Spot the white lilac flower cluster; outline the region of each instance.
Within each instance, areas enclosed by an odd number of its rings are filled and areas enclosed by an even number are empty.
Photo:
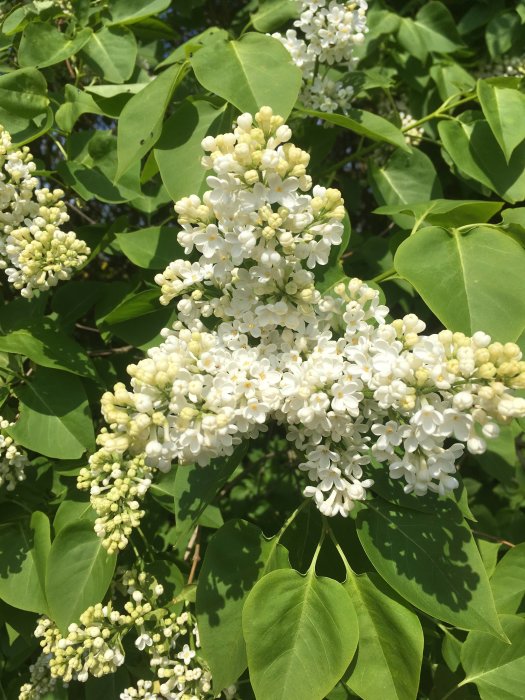
[[[289,29],[284,36],[278,32],[271,35],[280,41],[290,53],[294,62],[303,73],[303,85],[301,100],[306,107],[327,112],[345,111],[349,108],[353,93],[353,88],[343,83],[336,68],[344,74],[356,67],[357,60],[354,54],[354,48],[362,44],[367,30],[366,12],[368,8],[366,0],[358,0],[354,2],[339,3],[334,0],[300,0],[300,17],[293,23],[297,29]]]
[[[26,452],[15,443],[13,439],[6,433],[6,429],[13,426],[14,424],[0,416],[0,488],[4,486],[7,491],[13,491],[17,484],[25,479],[25,469],[29,461]]]
[[[482,67],[479,72],[479,78],[502,77],[521,77],[525,76],[525,54],[517,56],[502,56],[499,60],[487,64]]]
[[[144,698],[151,700],[182,700],[186,698],[206,699],[216,697],[211,691],[211,674],[198,655],[200,644],[196,620],[189,610],[172,611],[164,606],[169,600],[162,585],[152,576],[143,572],[130,571],[123,574],[121,586],[127,599],[121,612],[109,602],[105,605],[98,604],[87,609],[80,617],[79,623],[70,624],[66,635],[62,635],[50,618],[41,618],[35,631],[35,636],[41,639],[42,654],[32,668],[31,682],[23,685],[18,700],[38,700],[55,687],[57,681],[66,685],[73,680],[84,682],[91,676],[98,678],[115,672],[125,662],[123,639],[126,634],[135,635],[134,646],[146,655],[154,680],[139,680],[136,686],[128,688],[120,694],[121,700]]]
[[[380,303],[379,293],[358,279],[347,279],[324,296],[315,289],[313,268],[327,263],[331,247],[342,242],[344,207],[339,191],[312,185],[306,170],[309,155],[289,142],[291,131],[267,106],[254,116],[240,115],[232,133],[203,139],[203,167],[215,171],[207,180],[210,189],[200,198],[194,194],[175,203],[181,229],[177,239],[194,262],[176,260],[157,279],[164,304],[178,296],[179,321],[163,332],[164,342],[136,365],[129,366],[131,389],[120,383],[102,397],[102,412],[108,425],[97,438],[101,448],[80,476],[80,486],[91,489],[92,504],[101,516],[96,530],[111,551],[124,547],[136,519],[141,517],[139,501],[157,470],[168,471],[172,463],[205,465],[215,458],[231,455],[237,444],[265,432],[272,419],[286,427],[288,439],[305,455],[300,467],[311,482],[304,491],[325,515],[347,515],[372,483],[366,470],[372,459],[387,464],[392,477],[405,479],[405,491],[423,495],[429,490],[443,494],[457,486],[456,465],[465,447],[474,454],[485,450],[485,440],[498,434],[497,424],[525,414],[525,400],[511,395],[510,390],[525,387],[525,366],[517,345],[494,343],[481,331],[471,337],[448,331],[426,336],[424,323],[412,314],[387,324],[388,308]]]
[[[61,229],[69,219],[63,200],[64,192],[59,189],[39,188],[39,181],[33,174],[36,166],[27,146],[17,150],[12,146],[10,134],[0,125],[0,269],[4,269],[9,282],[25,297],[31,298],[35,290],[45,290],[56,285],[59,281],[68,279],[87,259],[89,250],[84,241],[77,239],[73,232],[66,232]]]

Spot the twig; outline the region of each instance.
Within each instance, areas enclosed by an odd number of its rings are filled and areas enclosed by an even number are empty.
[[[88,326],[79,323],[75,323],[75,327],[81,330],[87,331],[99,334],[100,333],[99,329]]]
[[[65,63],[66,67],[71,78],[72,78],[76,80],[76,74],[68,58],[67,60],[66,58]]]
[[[515,544],[508,541],[491,535],[487,533],[472,529],[472,533],[480,537],[486,538],[486,539],[494,541],[512,548],[516,546]]]
[[[200,545],[198,542],[195,546],[194,553],[192,559],[192,565],[189,576],[187,582],[188,585],[192,583],[196,572],[197,566],[200,560]]]
[[[112,348],[108,350],[92,351],[88,351],[87,354],[92,357],[100,357],[109,356],[113,354],[119,354],[127,352],[133,349],[135,347],[131,345],[127,345],[120,347]]]
[[[199,529],[198,525],[194,530],[188,543],[183,559],[185,561],[187,561],[195,544],[195,542],[197,538],[199,530]]]
[[[72,209],[80,216],[85,219],[88,223],[92,225],[96,225],[96,221],[90,217],[75,205],[70,202],[68,202],[68,206]]]

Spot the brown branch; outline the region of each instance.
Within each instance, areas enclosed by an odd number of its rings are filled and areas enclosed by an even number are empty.
[[[70,63],[69,59],[66,59],[65,62],[66,67],[71,78],[75,79],[76,81],[76,75],[71,63]]]
[[[197,566],[200,560],[200,545],[198,542],[195,546],[194,553],[192,559],[192,564],[189,576],[187,582],[188,586],[192,583],[196,572]]]
[[[131,345],[127,345],[120,347],[112,348],[108,350],[104,350],[96,351],[98,350],[91,351],[87,351],[87,354],[92,357],[101,357],[110,356],[113,354],[119,354],[127,352],[135,348]]]

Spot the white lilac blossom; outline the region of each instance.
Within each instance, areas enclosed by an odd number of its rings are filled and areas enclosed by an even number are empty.
[[[28,458],[26,452],[15,443],[12,437],[7,434],[6,430],[15,424],[0,416],[0,488],[5,486],[6,490],[13,491],[17,484],[25,479],[25,469],[28,463]]]
[[[87,259],[89,250],[84,241],[77,239],[75,233],[62,231],[62,226],[70,220],[62,199],[65,193],[59,189],[40,188],[38,178],[34,177],[35,164],[27,146],[17,149],[12,146],[10,134],[0,125],[0,269],[4,269],[8,280],[24,297],[31,298],[35,290],[45,290],[56,285],[59,281],[68,279]]]
[[[156,278],[165,304],[177,298],[178,322],[163,331],[164,343],[148,351],[146,358],[128,368],[132,387],[120,384],[102,397],[102,413],[108,425],[97,438],[101,448],[80,476],[80,486],[91,489],[91,501],[98,513],[97,531],[111,551],[125,546],[131,530],[142,515],[139,503],[157,470],[168,471],[173,463],[206,465],[215,458],[231,455],[237,445],[266,431],[271,420],[284,426],[289,439],[304,456],[299,468],[310,482],[304,491],[324,514],[347,516],[356,501],[363,500],[371,484],[371,460],[384,464],[394,479],[403,479],[405,491],[423,496],[428,490],[444,494],[457,486],[457,464],[464,450],[478,455],[498,432],[498,425],[525,415],[525,401],[510,392],[525,387],[525,364],[515,343],[494,343],[481,331],[471,337],[448,331],[424,336],[425,324],[413,314],[387,323],[388,308],[380,303],[379,293],[358,279],[347,279],[325,296],[315,289],[313,269],[327,263],[331,248],[342,241],[344,208],[339,191],[313,186],[306,171],[309,155],[289,142],[291,130],[266,107],[254,116],[241,114],[232,133],[203,139],[203,166],[213,171],[202,199],[193,194],[175,203],[181,227],[177,240],[194,259],[190,265],[177,260]]]
[[[31,680],[20,689],[19,700],[38,700],[58,682],[65,684],[75,681],[86,682],[90,676],[98,678],[115,672],[125,661],[123,638],[129,635],[134,642],[136,649],[145,655],[155,680],[139,680],[136,686],[128,688],[120,694],[121,700],[138,698],[176,700],[195,697],[203,699],[217,697],[211,690],[211,674],[199,654],[200,642],[195,616],[187,609],[177,612],[170,612],[171,598],[155,578],[145,572],[129,571],[124,573],[118,586],[127,600],[120,609],[114,602],[92,606],[81,615],[78,623],[72,623],[64,636],[49,618],[41,618],[35,631],[43,652],[31,670]]]
[[[346,85],[337,77],[354,69],[357,63],[354,49],[363,43],[367,30],[366,13],[368,6],[365,0],[343,3],[325,0],[301,0],[300,5],[300,16],[294,23],[295,29],[289,29],[285,34],[275,33],[272,36],[280,41],[289,52],[294,62],[303,73],[303,87],[300,99],[306,107],[327,112],[333,112],[339,109],[344,112],[349,108],[353,93],[353,87]],[[333,71],[338,68],[342,73]]]

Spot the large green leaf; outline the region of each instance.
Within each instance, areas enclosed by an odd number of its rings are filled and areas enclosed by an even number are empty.
[[[508,162],[514,150],[525,138],[525,121],[523,117],[525,110],[525,95],[519,88],[519,78],[496,78],[488,80],[479,80],[477,86],[477,93],[484,115]]]
[[[274,539],[267,540],[258,528],[242,520],[233,520],[226,523],[210,540],[199,576],[197,591],[196,606],[202,650],[212,674],[215,693],[236,681],[247,666],[246,650],[242,629],[242,610],[248,594],[258,580],[270,571],[288,566],[287,551]]]
[[[475,683],[482,700],[520,700],[523,696],[523,690],[525,686],[525,618],[509,615],[502,615],[500,619],[505,633],[511,644],[496,639],[486,633],[478,632],[471,632],[462,646],[461,655],[461,662],[468,676],[458,685],[462,686],[469,683]]]
[[[363,700],[376,700],[381,697],[390,700],[415,700],[418,691],[423,649],[423,633],[418,617],[406,607],[387,595],[376,585],[375,576],[364,574],[357,576],[349,571],[347,579],[344,585],[351,597],[356,610],[359,628],[359,641],[357,654],[349,674],[345,679],[346,684]]]
[[[130,78],[134,68],[137,52],[137,44],[133,32],[125,27],[111,27],[104,27],[92,35],[82,51],[87,63],[109,82],[122,83]]]
[[[67,525],[60,530],[52,544],[49,556],[46,579],[46,593],[51,617],[63,633],[70,623],[78,621],[80,614],[90,606],[101,601],[108,588],[112,578],[116,562],[116,555],[109,555],[102,545],[102,541],[94,532],[92,523],[86,520],[80,520]]]
[[[0,524],[0,598],[13,607],[38,613],[47,613],[47,604],[43,588],[40,582],[39,570],[42,571],[41,565],[43,550],[37,551],[38,545],[44,544],[46,549],[45,535],[42,531],[42,523],[33,521],[33,527],[24,517],[11,522]],[[35,526],[40,529],[37,534]]]
[[[182,249],[177,241],[178,228],[165,226],[143,228],[139,230],[116,234],[116,239],[123,253],[136,265],[142,268],[157,270],[164,270],[173,260],[185,257]],[[188,191],[194,192],[194,189]]]
[[[394,506],[380,499],[375,499],[359,512],[357,518],[358,535],[363,548],[377,571],[392,588],[417,608],[430,615],[462,629],[487,631],[500,635],[501,631],[489,583],[483,564],[469,528],[455,504],[445,501],[433,512],[426,513]]]
[[[481,225],[462,233],[456,230],[450,232],[443,228],[429,227],[421,229],[402,243],[397,250],[394,262],[397,272],[412,284],[439,319],[450,329],[470,334],[478,330],[483,330],[498,340],[513,341],[517,339],[525,327],[525,296],[523,288],[523,271],[525,264],[525,251],[516,241],[502,232]]]
[[[125,173],[133,163],[140,160],[150,149],[154,145],[161,133],[164,114],[171,100],[174,91],[185,75],[187,69],[185,64],[171,66],[156,77],[143,89],[132,97],[124,108],[120,117],[117,136],[118,170],[116,174],[117,179]]]
[[[210,174],[201,166],[201,159],[204,153],[201,144],[202,139],[209,134],[215,135],[228,130],[231,126],[231,119],[225,105],[219,109],[203,99],[193,102],[185,101],[174,112],[164,124],[161,137],[156,145],[154,153],[164,185],[174,201],[190,194],[201,195],[206,188],[206,177]]]
[[[96,371],[91,360],[79,344],[58,328],[47,318],[38,323],[29,323],[26,328],[22,328],[11,331],[0,337],[0,351],[19,354],[30,359],[38,365],[49,368],[62,370],[75,374],[93,379],[96,377]]]
[[[196,77],[203,87],[225,99],[244,112],[256,113],[261,106],[269,106],[278,114],[285,118],[290,114],[299,93],[301,82],[301,72],[292,62],[290,54],[277,39],[261,34],[250,32],[237,41],[227,41],[220,39],[204,46],[192,56],[191,61]]]
[[[24,384],[16,387],[15,393],[20,403],[20,418],[9,431],[17,443],[40,454],[61,459],[77,459],[87,450],[94,449],[94,432],[85,390],[79,379],[71,374],[39,367]]]
[[[406,142],[402,131],[389,121],[373,113],[358,109],[349,109],[345,115],[328,113],[305,108],[298,105],[298,111],[328,122],[342,127],[375,141],[385,142],[397,146],[405,151],[409,151],[410,149]]]
[[[21,38],[18,53],[18,60],[21,67],[28,67],[43,68],[61,62],[78,52],[88,41],[92,34],[92,30],[88,28],[80,30],[77,34],[70,38],[50,22],[32,22],[25,28]]]
[[[525,159],[525,140],[513,150],[512,155],[507,163],[504,153],[500,147],[487,121],[480,119],[469,123],[458,120],[447,120],[439,123],[438,130],[444,146],[457,168],[460,172],[484,185],[511,203],[516,203],[525,199],[525,171],[522,166]]]
[[[497,610],[501,613],[514,613],[518,612],[525,593],[525,543],[522,543],[509,550],[497,565],[495,570],[490,580],[491,585]]]
[[[350,597],[342,584],[330,578],[317,577],[312,567],[305,577],[291,568],[273,571],[262,578],[250,592],[244,606],[242,617],[251,683],[257,700],[321,700],[336,684],[348,666],[355,652],[358,639],[358,624],[355,610]]]

